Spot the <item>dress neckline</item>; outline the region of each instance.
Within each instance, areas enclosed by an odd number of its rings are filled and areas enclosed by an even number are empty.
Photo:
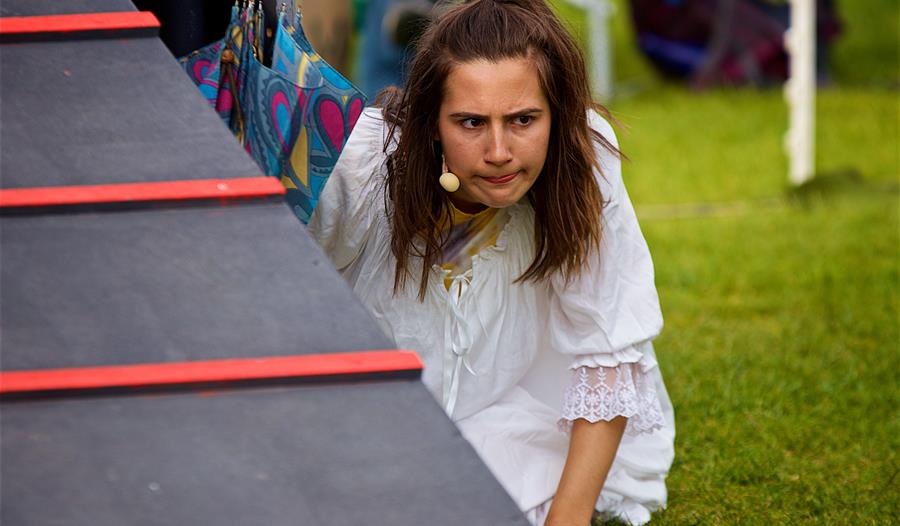
[[[452,225],[457,225],[474,219],[485,220],[497,214],[500,209],[489,207],[475,213],[468,213],[461,210],[455,206],[452,202],[448,200],[450,207],[450,217]]]

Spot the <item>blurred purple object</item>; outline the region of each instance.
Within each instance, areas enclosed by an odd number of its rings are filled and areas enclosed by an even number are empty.
[[[761,86],[784,82],[788,73],[788,59],[783,46],[783,34],[789,23],[789,4],[764,0],[630,0],[632,18],[641,50],[662,74],[689,82],[693,87],[702,88],[718,85],[754,85]],[[819,0],[817,4],[817,67],[820,81],[827,81],[827,57],[829,45],[840,33],[840,23],[832,0]]]

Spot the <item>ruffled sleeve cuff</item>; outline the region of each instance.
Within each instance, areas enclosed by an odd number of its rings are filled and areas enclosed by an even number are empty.
[[[665,421],[654,383],[640,362],[620,363],[613,367],[595,367],[579,366],[572,371],[572,379],[569,387],[565,389],[562,417],[559,423],[563,431],[570,431],[573,420],[581,418],[593,423],[600,421],[609,421],[622,415],[628,419],[625,432],[632,435],[652,432],[663,427]]]
[[[624,349],[608,353],[579,355],[574,356],[570,369],[576,369],[582,367],[595,368],[599,367],[614,368],[620,364],[625,363],[636,363],[643,359],[644,353],[639,349],[639,345],[628,346]]]

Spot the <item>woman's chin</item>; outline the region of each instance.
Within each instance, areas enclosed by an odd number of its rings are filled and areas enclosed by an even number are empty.
[[[527,193],[527,189],[523,189],[518,185],[511,185],[505,188],[493,187],[484,188],[479,186],[471,189],[461,188],[461,191],[455,194],[452,200],[456,207],[463,212],[472,213],[479,211],[484,207],[495,208],[505,208],[515,204]]]
[[[510,189],[503,191],[496,191],[488,192],[481,201],[484,204],[492,208],[505,208],[514,205],[521,199],[525,192],[516,191],[515,189]]]

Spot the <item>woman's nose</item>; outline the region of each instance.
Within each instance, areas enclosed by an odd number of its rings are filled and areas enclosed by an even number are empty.
[[[512,160],[512,155],[509,142],[509,138],[503,129],[492,128],[489,133],[487,139],[488,143],[485,155],[485,161],[490,164],[497,165],[501,165],[507,163]]]

